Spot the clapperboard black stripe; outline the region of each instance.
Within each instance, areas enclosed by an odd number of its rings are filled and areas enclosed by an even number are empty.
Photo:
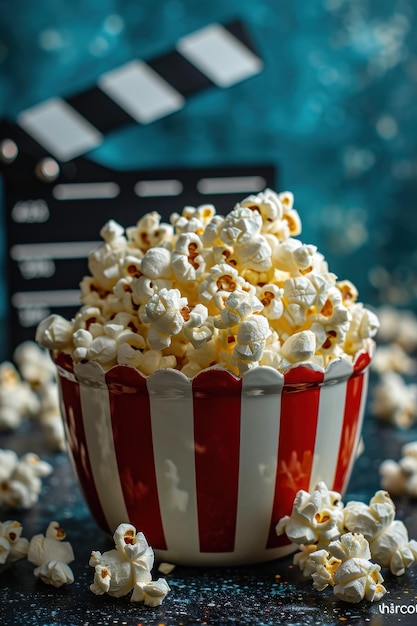
[[[113,171],[82,156],[104,141],[109,133],[129,123],[148,124],[181,109],[188,97],[209,87],[226,88],[258,73],[263,66],[241,21],[236,21],[228,25],[212,24],[180,39],[174,49],[147,61],[134,60],[99,77],[96,85],[78,94],[50,99],[22,112],[16,122],[0,121],[0,169],[3,173],[9,254],[10,347],[9,352],[25,339],[33,339],[36,326],[48,313],[58,313],[68,318],[79,308],[79,281],[88,272],[87,255],[99,242],[99,229],[109,219],[115,219],[125,226],[135,224],[145,212],[157,211],[165,222],[173,211],[181,211],[184,206],[214,202],[219,213],[228,210],[245,195],[276,184],[276,169],[269,165],[158,169],[134,171]],[[146,94],[139,106],[137,102],[140,89],[145,89]]]

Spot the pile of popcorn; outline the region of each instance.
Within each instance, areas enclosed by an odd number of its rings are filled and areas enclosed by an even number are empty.
[[[319,482],[312,493],[301,490],[296,494],[291,514],[283,517],[278,523],[276,530],[279,535],[285,533],[289,539],[300,547],[300,551],[294,555],[294,563],[298,565],[305,576],[311,576],[313,580],[313,587],[321,591],[330,585],[338,598],[348,602],[356,603],[365,598],[370,601],[378,601],[387,591],[383,584],[381,568],[389,568],[392,574],[400,576],[417,561],[417,541],[409,539],[407,530],[403,522],[395,519],[395,506],[388,492],[380,490],[375,493],[368,505],[361,502],[351,501],[344,507],[340,494],[329,490],[324,482]]]
[[[117,364],[132,366],[147,375],[160,368],[176,368],[191,378],[207,367],[220,366],[240,375],[259,365],[271,366],[282,372],[299,363],[311,362],[325,368],[331,360],[340,357],[352,360],[361,349],[369,351],[378,328],[378,317],[357,301],[358,292],[350,281],[338,281],[315,245],[305,244],[294,237],[301,233],[301,222],[290,192],[278,193],[268,189],[241,201],[225,216],[217,215],[213,205],[186,206],[181,214],[173,213],[169,223],[163,223],[157,212],[146,213],[133,227],[125,229],[112,219],[99,231],[104,242],[89,255],[89,275],[80,282],[82,307],[71,322],[52,314],[37,327],[36,341],[46,349],[69,353],[75,362],[97,361],[105,370]]]

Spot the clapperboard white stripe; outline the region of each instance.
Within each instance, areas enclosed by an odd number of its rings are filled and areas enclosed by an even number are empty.
[[[257,73],[262,69],[261,60],[245,46],[231,33],[220,24],[212,24],[180,39],[177,44],[177,50],[215,83],[221,87],[228,87]]]
[[[92,182],[90,183],[68,183],[58,184],[54,186],[52,192],[54,197],[59,200],[72,200],[97,199],[116,198],[120,192],[120,186],[114,182]]]
[[[98,77],[96,88],[67,99],[56,97],[24,110],[17,118],[18,125],[52,156],[62,162],[67,162],[99,146],[104,139],[104,133],[128,121],[146,125],[184,108],[187,96],[211,85],[229,87],[262,71],[262,61],[239,37],[238,33],[233,32],[221,24],[211,24],[191,34],[183,37],[177,43],[174,52],[146,62],[137,58]],[[194,74],[201,75],[199,81]]]
[[[255,192],[263,190],[266,185],[266,179],[260,176],[236,176],[232,177],[223,177],[201,178],[197,184],[197,189],[201,194],[208,195]]]
[[[23,309],[35,306],[62,307],[80,306],[80,291],[77,289],[69,289],[67,290],[60,290],[34,291],[18,292],[12,295],[12,304],[18,309]]]
[[[158,197],[177,196],[181,194],[184,187],[182,182],[177,179],[163,179],[159,180],[145,180],[137,182],[134,187],[135,194],[140,197]]]
[[[96,129],[73,108],[61,98],[52,98],[24,111],[18,116],[17,121],[20,126],[59,160],[65,162],[98,146],[103,140],[102,134]]]
[[[142,61],[133,61],[103,75],[98,82],[99,87],[118,104],[129,113],[129,115],[139,123],[146,124],[179,110],[184,106],[185,100],[181,94],[172,87],[150,67]]]
[[[16,244],[11,247],[10,252],[10,256],[13,260],[17,261],[39,259],[66,259],[85,258],[94,249],[100,244],[100,241],[75,241],[73,242],[51,242],[27,244]]]

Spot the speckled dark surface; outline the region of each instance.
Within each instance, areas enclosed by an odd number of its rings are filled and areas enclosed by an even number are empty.
[[[94,571],[88,564],[91,549],[103,551],[113,548],[112,540],[98,530],[87,510],[73,476],[72,469],[65,454],[49,454],[44,450],[42,438],[34,425],[27,424],[17,433],[0,436],[0,447],[15,449],[19,454],[32,449],[54,464],[54,473],[44,480],[44,487],[38,504],[29,511],[21,512],[0,510],[1,519],[16,518],[22,523],[25,537],[44,532],[49,522],[55,519],[64,527],[76,554],[75,562],[71,564],[75,577],[75,583],[58,589],[45,585],[33,576],[33,567],[24,559],[0,576],[0,623],[4,626],[177,626],[199,624],[258,626],[274,626],[280,624],[307,625],[369,625],[415,624],[415,614],[402,615],[394,610],[417,611],[417,567],[409,569],[404,576],[397,578],[384,570],[383,574],[388,592],[379,603],[362,602],[356,606],[336,600],[329,588],[320,593],[312,588],[311,580],[304,579],[290,557],[255,566],[204,569],[177,567],[167,577],[171,590],[161,607],[152,608],[130,603],[128,596],[117,599],[106,596],[95,596],[89,589]],[[344,500],[359,499],[365,501],[379,488],[378,465],[388,455],[398,459],[400,447],[404,442],[417,438],[415,430],[401,431],[380,423],[368,415],[365,421],[364,436],[367,451],[358,459]],[[411,537],[417,537],[417,505],[405,497],[397,502],[397,517],[406,523]],[[153,577],[160,577],[155,565]]]

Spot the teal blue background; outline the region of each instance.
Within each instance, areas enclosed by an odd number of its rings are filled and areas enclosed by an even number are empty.
[[[0,115],[14,118],[23,109],[56,95],[69,95],[94,85],[100,74],[136,57],[146,59],[172,49],[178,38],[214,21],[224,22],[237,17],[243,19],[266,66],[261,74],[228,89],[214,88],[193,97],[183,110],[147,126],[132,125],[109,135],[106,142],[87,157],[117,169],[179,166],[268,163],[279,167],[279,188],[293,191],[303,224],[302,241],[316,244],[328,260],[331,269],[342,278],[349,278],[359,286],[361,300],[373,306],[388,302],[404,307],[416,307],[417,269],[415,202],[417,186],[416,138],[417,134],[417,48],[415,3],[411,0],[290,0],[211,0],[208,4],[190,0],[16,0],[12,3],[0,2]]]

